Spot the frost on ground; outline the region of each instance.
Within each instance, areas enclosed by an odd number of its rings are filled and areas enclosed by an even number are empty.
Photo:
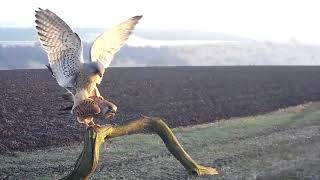
[[[213,179],[320,179],[320,102],[315,102],[280,110],[265,115],[223,120],[216,123],[199,125],[174,129],[174,133],[191,156],[200,164],[217,167],[220,173]],[[186,172],[176,159],[169,153],[159,137],[155,135],[136,134],[124,137],[116,138],[106,142],[102,148],[101,153],[100,164],[92,179],[197,179]],[[0,178],[17,179],[59,179],[70,172],[81,150],[82,144],[75,144],[67,147],[51,148],[29,152],[18,152],[0,155]],[[212,176],[204,176],[199,179],[212,179]]]

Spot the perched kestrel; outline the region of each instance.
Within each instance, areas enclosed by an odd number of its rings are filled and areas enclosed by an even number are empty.
[[[60,18],[54,13],[47,9],[44,10],[40,8],[36,12],[36,26],[38,37],[44,50],[46,51],[48,57],[49,65],[48,67],[60,86],[66,88],[73,96],[73,109],[83,102],[88,103],[89,97],[100,97],[99,91],[96,85],[101,83],[105,70],[109,65],[115,54],[124,44],[127,39],[142,16],[135,16],[121,23],[112,29],[101,34],[94,42],[90,51],[90,58],[89,63],[84,63],[83,56],[83,47],[80,37]],[[82,117],[77,117],[79,122],[84,123],[88,125],[93,123],[93,117],[84,116]],[[110,110],[114,112],[118,109],[114,104],[110,103]],[[81,112],[82,114],[86,114],[86,112]]]

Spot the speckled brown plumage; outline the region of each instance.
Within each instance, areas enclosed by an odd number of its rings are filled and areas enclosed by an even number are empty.
[[[80,117],[94,116],[95,115],[101,112],[100,108],[96,102],[94,100],[90,99],[85,99],[84,101],[74,108],[73,108],[72,112],[75,116]]]
[[[81,118],[91,117],[99,119],[108,119],[112,118],[115,114],[117,110],[117,107],[112,103],[106,100],[101,96],[100,97],[94,96],[93,96],[89,98],[84,100],[84,101],[75,107],[72,112],[73,112],[74,115]]]

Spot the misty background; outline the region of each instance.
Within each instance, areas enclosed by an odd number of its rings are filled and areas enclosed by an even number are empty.
[[[287,42],[283,43],[268,41],[258,41],[249,38],[210,32],[204,32],[181,30],[137,30],[130,38],[125,46],[117,53],[112,62],[111,66],[116,67],[158,66],[209,66],[232,65],[320,65],[320,46],[303,44],[293,38]],[[42,49],[37,39],[35,32],[33,28],[0,28],[0,69],[33,69],[44,68],[47,63],[47,58],[46,54]],[[83,40],[84,46],[84,57],[88,61],[90,47],[93,40],[105,29],[84,28],[74,29],[80,35]]]
[[[89,48],[94,39],[107,28],[111,28],[130,17],[140,14],[144,15],[126,44],[116,55],[111,64],[114,67],[158,66],[198,66],[253,65],[320,65],[320,26],[318,22],[320,2],[315,0],[305,1],[276,0],[260,1],[252,0],[234,1],[204,0],[200,2],[195,0],[185,1],[173,1],[167,0],[157,1],[137,0],[132,2],[123,0],[111,1],[90,0],[92,1],[34,0],[22,1],[16,0],[4,1],[0,9],[0,69],[44,68],[47,63],[47,58],[45,53],[41,48],[36,36],[34,26],[34,12],[38,7],[49,8],[64,20],[82,38],[84,45],[84,57],[88,60]]]

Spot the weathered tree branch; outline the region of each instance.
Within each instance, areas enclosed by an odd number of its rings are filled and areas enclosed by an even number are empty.
[[[120,126],[105,126],[92,128],[88,128],[85,135],[84,146],[83,150],[75,164],[74,170],[67,176],[62,179],[88,179],[90,175],[92,175],[96,168],[98,163],[99,157],[99,152],[100,146],[104,143],[105,139],[126,135],[138,132],[144,130],[148,132],[157,133],[163,141],[168,149],[174,156],[185,168],[190,173],[195,174],[199,176],[205,174],[217,174],[217,170],[215,168],[207,167],[202,166],[197,164],[187,153],[182,147],[175,136],[165,122],[159,118],[152,118],[143,116],[135,120]]]

